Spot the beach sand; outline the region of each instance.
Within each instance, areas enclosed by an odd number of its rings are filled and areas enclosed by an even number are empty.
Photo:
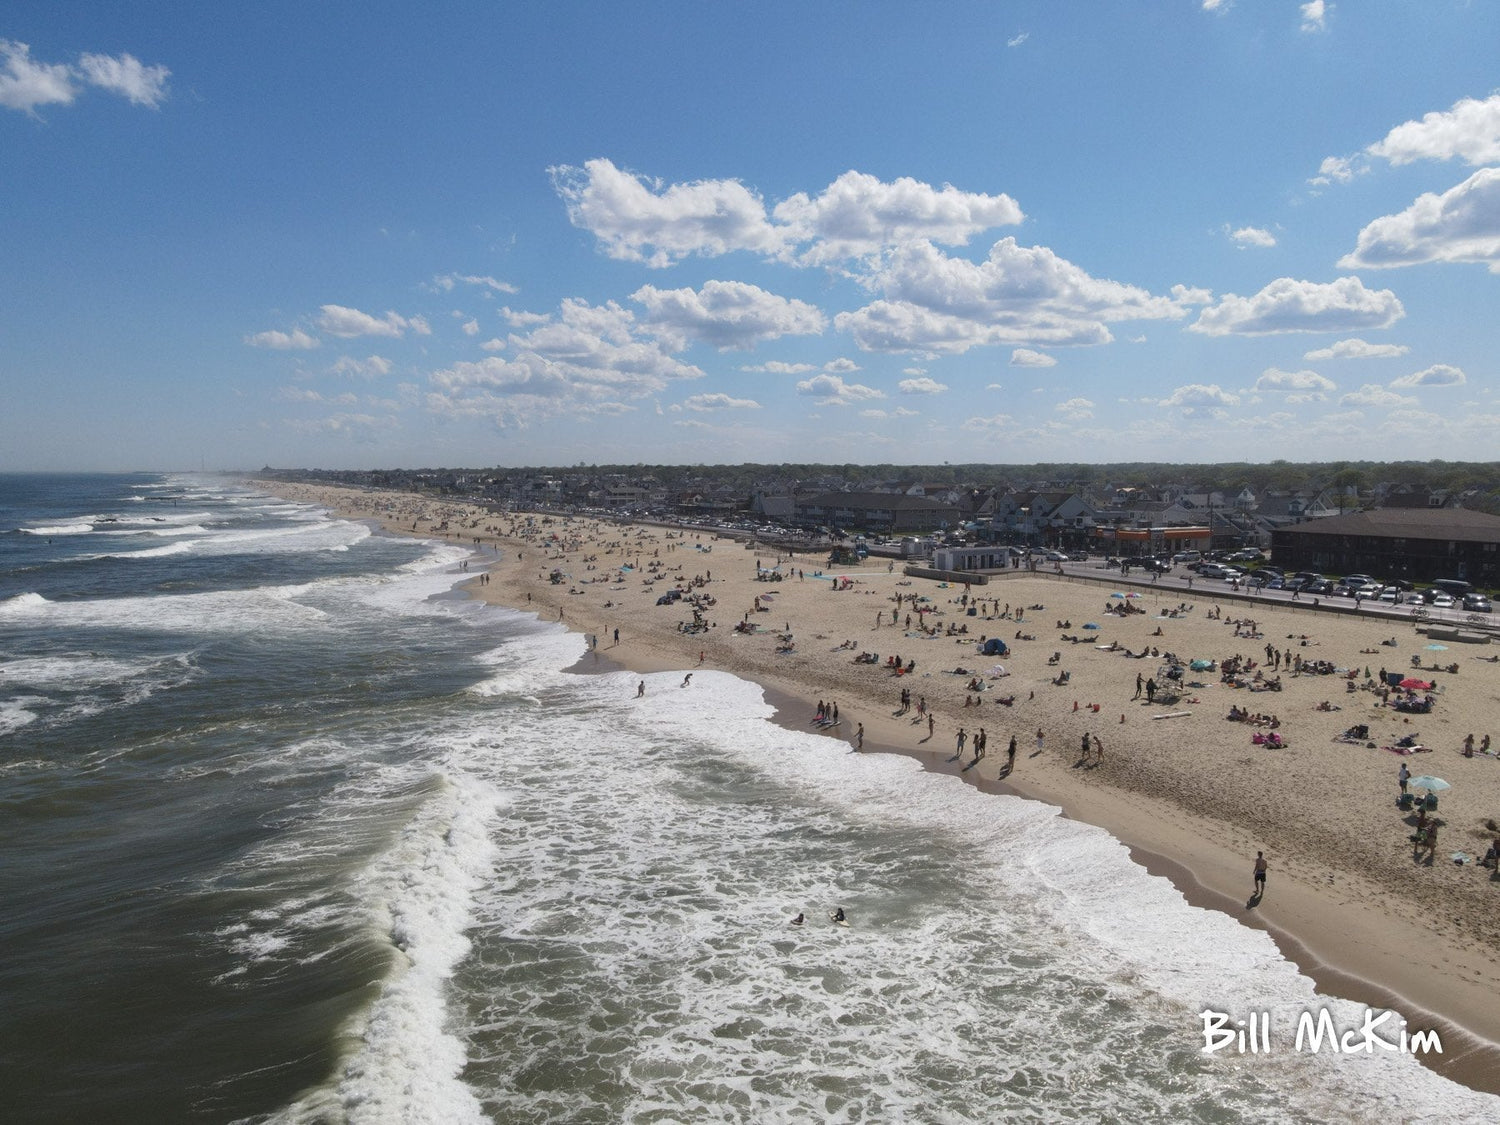
[[[1412,1028],[1438,1027],[1446,1053],[1424,1061],[1469,1086],[1500,1093],[1500,877],[1449,855],[1483,856],[1500,822],[1500,758],[1461,753],[1466,734],[1500,736],[1500,663],[1486,662],[1500,647],[1457,644],[1432,652],[1415,623],[1214,597],[1205,592],[1127,585],[1101,568],[1096,581],[1012,572],[971,588],[976,614],[960,604],[964,588],[908,576],[882,558],[833,568],[822,553],[780,560],[781,581],[757,581],[758,569],[776,566],[777,550],[698,532],[557,516],[505,513],[403,494],[259,481],[265,490],[403,533],[447,538],[475,547],[470,592],[598,638],[578,670],[619,666],[644,674],[718,668],[763,685],[788,727],[811,730],[817,700],[838,704],[840,723],[826,734],[850,744],[862,723],[865,750],[911,753],[960,782],[1043,800],[1114,834],[1149,869],[1171,879],[1190,900],[1271,932],[1281,949],[1328,993],[1399,1010]],[[1342,670],[1333,674],[1280,672],[1281,690],[1256,692],[1223,684],[1218,669],[1187,673],[1180,700],[1167,706],[1135,697],[1137,676],[1158,677],[1163,660],[1101,649],[1112,642],[1136,654],[1151,646],[1187,660],[1266,659],[1266,647]],[[1413,860],[1413,815],[1396,809],[1397,770],[1404,761],[1414,775],[1435,774],[1453,785],[1439,797],[1439,844],[1431,863]],[[1437,704],[1428,715],[1403,715],[1365,689],[1365,670],[1410,671],[1413,654],[1425,664],[1458,665],[1458,672],[1415,673],[1437,681]],[[1226,720],[1231,705],[1278,717],[1283,749],[1252,744],[1259,727]],[[687,604],[656,605],[662,592],[697,579],[709,629],[683,633],[694,616]],[[974,766],[972,743],[956,758],[958,728],[988,732],[987,757]],[[936,636],[923,635],[909,600],[891,624],[895,596],[917,597]],[[1269,860],[1267,892],[1253,901],[1252,868],[1258,850]],[[1410,734],[1431,750],[1403,757],[1385,748]],[[980,638],[999,636],[1011,650],[1005,657],[980,656]],[[898,678],[885,662],[897,653],[916,670]],[[1102,740],[1102,756],[1079,754],[1085,734]],[[1335,739],[1360,723],[1370,734],[1354,744]],[[1014,772],[1003,777],[1010,737],[1019,743]],[[912,692],[912,711],[897,715],[901,689]],[[877,665],[855,662],[862,651],[880,654]],[[1143,613],[1105,613],[1128,603]],[[916,714],[922,696],[933,721]],[[985,690],[966,690],[976,674]]]

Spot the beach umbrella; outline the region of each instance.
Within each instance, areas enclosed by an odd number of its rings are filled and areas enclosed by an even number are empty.
[[[1430,644],[1425,646],[1425,649],[1431,651],[1446,651],[1448,646],[1437,644]]]
[[[1101,627],[1096,623],[1088,622],[1081,627],[1086,630],[1097,630]]]
[[[1427,775],[1423,775],[1418,777],[1412,778],[1407,782],[1410,788],[1422,789],[1435,792],[1451,789],[1450,784],[1442,779]]]
[[[1434,686],[1431,682],[1409,677],[1401,680],[1398,686],[1410,690],[1428,690]]]

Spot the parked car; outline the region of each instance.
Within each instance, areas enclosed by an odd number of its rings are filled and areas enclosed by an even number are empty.
[[[1257,561],[1261,559],[1262,555],[1259,549],[1253,548],[1246,548],[1233,552],[1229,557],[1230,561]]]
[[[1454,607],[1455,603],[1453,598],[1449,593],[1438,591],[1432,595],[1431,602],[1434,608],[1445,609],[1450,609]]]
[[[1385,603],[1396,604],[1400,599],[1401,592],[1395,586],[1386,586],[1377,593],[1377,600]]]
[[[1461,607],[1467,612],[1488,613],[1492,612],[1492,605],[1490,599],[1481,594],[1473,593],[1464,596]]]

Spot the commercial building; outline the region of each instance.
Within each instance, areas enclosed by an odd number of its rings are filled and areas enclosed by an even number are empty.
[[[1296,524],[1272,532],[1272,562],[1288,571],[1309,570],[1332,574],[1366,573],[1381,578],[1401,578],[1416,582],[1430,582],[1441,578],[1459,579],[1481,587],[1500,587],[1500,517],[1463,509],[1441,508],[1381,508]]]

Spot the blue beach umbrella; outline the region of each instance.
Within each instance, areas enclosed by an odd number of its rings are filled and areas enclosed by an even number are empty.
[[[1082,628],[1086,630],[1097,630],[1101,627],[1096,623],[1089,622],[1083,625]]]

